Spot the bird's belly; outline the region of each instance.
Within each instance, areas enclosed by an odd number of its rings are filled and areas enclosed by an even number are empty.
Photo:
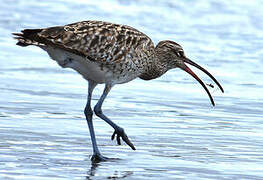
[[[98,83],[105,83],[107,78],[108,75],[109,77],[109,72],[105,71],[107,70],[102,70],[97,63],[93,62],[90,61],[85,59],[84,61],[79,59],[75,59],[70,64],[69,63],[67,67],[71,68],[75,70],[81,74],[86,80],[92,80]]]
[[[66,66],[75,70],[81,74],[86,80],[92,80],[98,83],[102,83],[119,84],[125,83],[130,81],[139,76],[133,72],[124,72],[120,73],[120,71],[115,71],[110,68],[105,67],[104,65],[103,69],[98,63],[90,61],[86,59],[78,59],[74,60]]]
[[[52,59],[56,61],[61,67],[66,68],[71,68],[78,72],[79,73],[87,80],[91,80],[98,83],[99,83],[122,84],[130,81],[138,77],[140,75],[137,73],[136,66],[131,63],[127,66],[129,67],[124,67],[122,63],[116,64],[115,68],[112,66],[107,67],[105,66],[102,67],[100,63],[98,62],[91,61],[83,57],[64,50],[58,48],[48,47],[44,47],[46,48],[42,48],[48,53],[51,58]],[[71,59],[70,61],[68,60]]]
[[[71,68],[78,72],[79,73],[87,80],[92,80],[98,83],[105,83],[107,79],[108,76],[111,76],[111,74],[106,68],[102,69],[100,67],[98,63],[89,60],[83,57],[66,51],[56,48],[48,48],[44,49],[46,50],[51,58],[52,59],[56,61],[61,67],[66,68]],[[71,59],[70,61],[68,60]]]
[[[111,81],[112,84],[121,84],[126,83],[138,77],[138,74],[137,74],[133,72],[126,72],[122,73],[116,72],[118,73],[114,72],[116,73],[113,72],[112,74]]]

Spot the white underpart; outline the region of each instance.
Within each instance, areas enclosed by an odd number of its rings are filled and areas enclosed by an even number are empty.
[[[112,79],[112,72],[108,71],[108,69],[106,68],[101,69],[98,63],[90,61],[86,59],[85,58],[69,52],[56,48],[49,47],[43,49],[48,52],[49,56],[59,64],[62,68],[68,67],[73,69],[80,73],[86,80],[92,80],[98,83],[111,83]],[[73,60],[69,63],[65,64],[65,60],[69,58]]]

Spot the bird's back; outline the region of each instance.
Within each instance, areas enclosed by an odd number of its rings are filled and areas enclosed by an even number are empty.
[[[16,35],[21,35],[17,39],[19,40],[18,45],[24,46],[28,45],[51,46],[63,49],[70,52],[86,57],[90,57],[90,60],[102,62],[116,62],[120,61],[122,57],[134,51],[138,52],[141,51],[148,51],[154,48],[154,44],[148,36],[132,27],[124,25],[116,24],[100,21],[83,21],[63,26],[59,26],[42,29],[26,29],[21,32],[24,34],[14,33]]]
[[[42,29],[26,29],[21,32],[23,33],[14,33],[19,42],[17,44],[22,46],[33,45],[39,46],[48,51],[49,48],[62,50],[82,57],[89,61],[97,63],[103,69],[104,67],[109,69],[115,73],[123,74],[125,71],[130,69],[134,73],[140,73],[147,63],[147,59],[151,54],[154,48],[154,45],[151,39],[143,33],[129,26],[99,21],[83,21],[63,26],[59,26]]]

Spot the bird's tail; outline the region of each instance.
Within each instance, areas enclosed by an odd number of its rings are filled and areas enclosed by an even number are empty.
[[[39,33],[44,29],[24,29],[26,30],[22,30],[21,33],[11,33],[14,35],[14,39],[18,40],[19,41],[15,44],[23,47],[30,45],[34,45],[39,46],[44,45],[39,42],[39,38],[38,33]]]

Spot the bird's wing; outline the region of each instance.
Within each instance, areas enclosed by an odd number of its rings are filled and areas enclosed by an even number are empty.
[[[143,33],[133,28],[128,26],[115,24],[99,21],[84,21],[62,26],[57,26],[39,30],[34,33],[29,31],[35,31],[30,29],[22,31],[24,35],[25,34],[35,34],[31,36],[31,40],[37,42],[41,45],[48,45],[64,49],[75,54],[83,56],[92,61],[94,61],[108,64],[120,61],[128,54],[132,52],[136,55],[137,49],[144,49],[147,54],[147,49],[155,47],[153,43],[149,37]],[[14,35],[18,35],[17,33]]]

